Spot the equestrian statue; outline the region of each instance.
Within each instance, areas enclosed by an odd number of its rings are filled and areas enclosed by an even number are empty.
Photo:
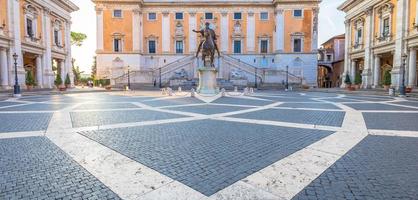
[[[198,57],[201,50],[202,50],[202,59],[205,65],[205,67],[209,66],[211,67],[215,67],[214,63],[214,59],[215,51],[217,51],[219,57],[220,57],[220,53],[216,43],[217,37],[216,39],[216,34],[214,30],[210,28],[210,24],[211,23],[207,22],[205,24],[205,28],[200,30],[200,31],[193,30],[193,32],[198,33],[200,33],[202,37],[201,41],[198,47],[198,50],[196,54],[196,57]],[[207,63],[206,58],[207,57],[211,58],[210,59],[210,63]]]

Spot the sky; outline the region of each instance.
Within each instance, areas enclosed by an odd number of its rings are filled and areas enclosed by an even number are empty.
[[[76,63],[84,73],[90,73],[96,48],[96,17],[94,5],[90,0],[71,0],[81,9],[71,14],[72,18],[72,31],[81,32],[87,35],[87,38],[81,47],[72,46],[72,56],[76,59]],[[319,45],[336,35],[344,33],[344,13],[337,10],[337,7],[342,4],[345,0],[323,0],[320,5],[319,22]]]

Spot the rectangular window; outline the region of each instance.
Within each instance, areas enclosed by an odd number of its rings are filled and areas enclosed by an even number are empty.
[[[175,19],[178,20],[182,20],[183,18],[183,13],[179,12],[177,13],[175,13]]]
[[[56,46],[59,46],[60,45],[59,38],[59,34],[58,30],[54,30],[54,42]]]
[[[385,18],[383,21],[383,36],[389,36],[390,30],[389,18]]]
[[[27,35],[30,37],[34,37],[33,22],[31,19],[27,18],[26,21],[26,25]]]
[[[358,29],[357,32],[357,41],[355,42],[360,43],[361,42],[362,34],[362,29]]]
[[[153,40],[152,40],[148,42],[148,49],[150,54],[155,54],[156,52],[156,42]]]
[[[241,41],[239,40],[235,40],[234,43],[234,53],[241,53]]]
[[[115,38],[114,41],[114,52],[121,52],[121,39]]]
[[[180,54],[183,53],[183,41],[176,41],[176,53]]]
[[[213,13],[205,13],[205,19],[213,19]]]
[[[269,17],[268,12],[261,12],[260,15],[260,19],[263,20],[268,20],[268,15]]]
[[[116,10],[113,10],[113,17],[116,18],[122,18],[122,10],[118,9],[114,9]]]
[[[293,52],[301,52],[302,47],[302,43],[301,39],[294,39],[293,44]]]
[[[156,13],[148,13],[148,20],[156,20],[157,18]]]
[[[295,10],[293,12],[293,16],[296,17],[300,17],[298,18],[302,17],[302,10],[300,9]]]
[[[268,51],[268,40],[261,40],[260,47],[260,52],[263,53],[267,53]]]
[[[234,20],[241,20],[242,18],[242,13],[240,12],[235,12],[234,15]]]

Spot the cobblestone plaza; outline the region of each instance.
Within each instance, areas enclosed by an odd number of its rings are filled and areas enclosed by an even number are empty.
[[[300,92],[260,91],[248,96],[232,92],[223,97],[190,96],[188,92],[175,92],[173,96],[166,96],[158,92],[96,92],[75,94],[26,96],[18,99],[12,98],[0,101],[0,199],[194,199],[198,200],[215,199],[383,199],[418,199],[418,101],[395,97],[312,92]]]

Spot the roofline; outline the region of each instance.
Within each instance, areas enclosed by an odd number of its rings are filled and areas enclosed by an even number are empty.
[[[55,0],[55,2],[60,4],[66,6],[66,7],[70,12],[74,12],[79,10],[79,8],[76,4],[69,0]]]
[[[337,7],[338,10],[346,12],[347,8],[348,8],[354,4],[357,3],[359,3],[358,0],[346,0],[346,1],[341,4],[341,5]]]
[[[325,42],[320,45],[322,46],[327,43],[331,41],[331,40],[338,39],[345,39],[345,34],[341,34],[334,36],[329,39]]]

